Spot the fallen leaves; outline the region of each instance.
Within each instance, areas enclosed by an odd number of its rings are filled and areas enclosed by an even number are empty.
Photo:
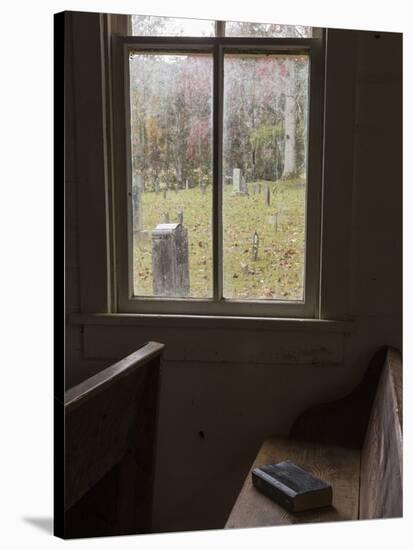
[[[296,188],[294,183],[283,182],[282,212],[279,217],[278,221],[282,220],[282,230],[278,225],[278,232],[268,221],[268,214],[260,194],[250,194],[250,197],[231,197],[232,186],[228,185],[224,189],[223,248],[224,280],[224,295],[229,298],[282,299],[302,299],[303,286],[305,218],[304,214],[305,196],[305,187]],[[162,200],[162,207],[172,212],[171,222],[175,222],[174,213],[181,210],[184,214],[184,225],[188,231],[191,297],[210,297],[212,292],[212,235],[211,222],[212,202],[209,194],[202,195],[198,186],[184,193],[168,193],[167,198]],[[149,296],[152,292],[152,243],[149,239],[139,245],[135,240],[133,261],[135,280],[135,294]],[[159,206],[160,198],[154,192],[144,192],[143,196],[143,228],[150,231],[159,222],[160,211]],[[252,262],[249,256],[251,252],[251,236],[256,230],[260,237],[260,252],[257,260]]]

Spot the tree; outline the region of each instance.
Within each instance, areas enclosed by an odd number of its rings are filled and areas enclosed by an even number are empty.
[[[212,106],[212,60],[210,56],[200,55],[160,55],[135,53],[130,60],[132,89],[131,112],[133,171],[142,173],[149,184],[145,186],[152,190],[159,176],[168,187],[177,185],[184,187],[187,179],[194,176],[194,170],[199,169],[206,176],[211,174]]]
[[[285,103],[284,126],[284,166],[282,175],[282,179],[289,179],[296,175],[296,141],[295,137],[296,129],[296,90],[295,67],[295,60],[292,58],[284,60],[287,67],[287,73],[285,79]]]
[[[312,27],[296,25],[283,25],[271,23],[262,23],[240,22],[231,21],[226,23],[226,36],[251,37],[312,37]]]

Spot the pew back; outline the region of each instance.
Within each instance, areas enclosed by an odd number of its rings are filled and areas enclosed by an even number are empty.
[[[360,479],[360,519],[402,517],[402,362],[400,353],[391,347],[388,351],[386,361],[380,379],[372,409],[367,430],[362,449]]]
[[[158,397],[158,384],[160,360],[164,345],[150,342],[132,354],[65,393],[65,536],[70,537],[130,533],[150,530],[150,512],[153,477]],[[106,517],[101,526],[97,525],[95,516]],[[96,513],[96,506],[101,507],[100,513]]]

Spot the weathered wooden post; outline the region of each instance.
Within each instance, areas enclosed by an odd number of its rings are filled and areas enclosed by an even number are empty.
[[[142,227],[142,207],[141,203],[142,185],[142,177],[139,173],[138,175],[133,176],[132,187],[132,219],[133,231],[141,231]]]
[[[256,261],[258,257],[259,241],[259,236],[257,232],[258,231],[255,231],[253,236],[252,249],[252,258],[255,262]]]
[[[270,189],[268,185],[267,184],[266,193],[266,205],[269,206],[270,206]]]
[[[167,188],[164,188],[163,191],[163,198],[166,199],[167,195]]]
[[[158,225],[152,232],[152,262],[153,284],[153,292],[155,296],[160,296],[181,297],[188,296],[190,291],[189,278],[189,268],[188,241],[187,230],[179,223],[167,223]]]

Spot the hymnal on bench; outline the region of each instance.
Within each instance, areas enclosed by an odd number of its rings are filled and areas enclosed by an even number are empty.
[[[276,464],[266,465],[255,468],[252,472],[252,480],[255,488],[291,512],[298,512],[331,505],[332,501],[332,489],[329,484],[312,475],[290,461],[287,461]]]

